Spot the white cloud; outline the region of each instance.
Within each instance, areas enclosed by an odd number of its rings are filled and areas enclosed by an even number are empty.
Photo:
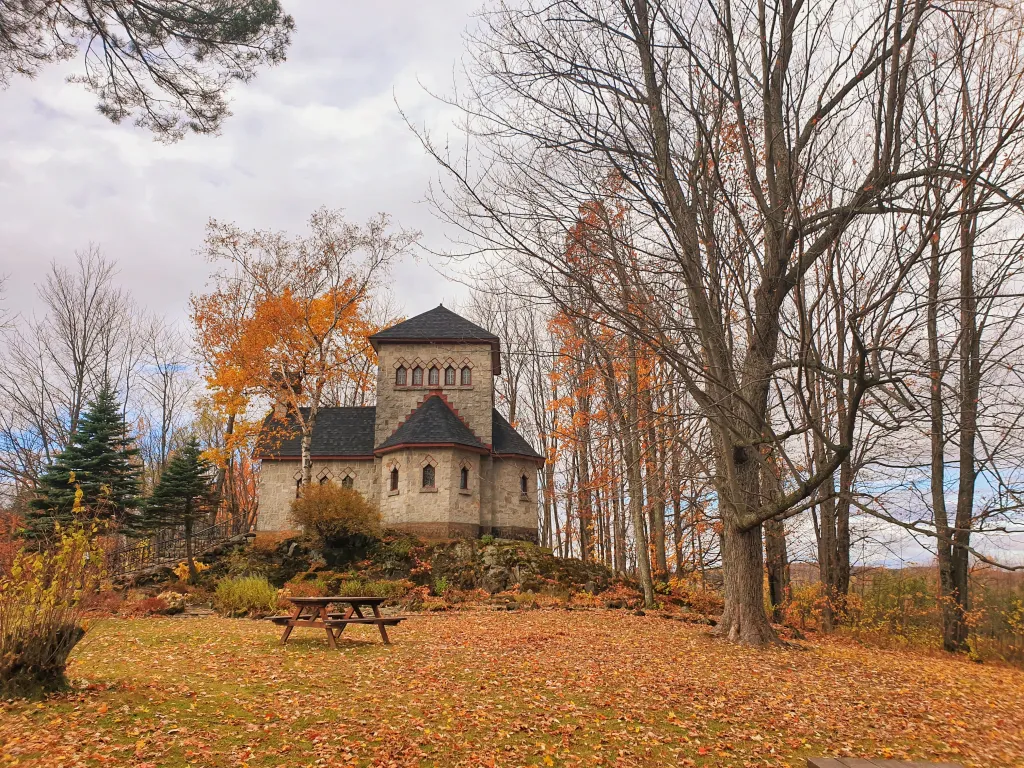
[[[189,293],[202,288],[210,268],[195,254],[210,216],[247,227],[301,231],[310,212],[321,205],[345,208],[354,220],[385,210],[404,226],[423,230],[425,246],[443,248],[444,230],[421,201],[435,169],[403,123],[395,105],[395,93],[415,117],[438,125],[449,113],[422,91],[419,81],[443,90],[462,55],[462,34],[478,1],[438,3],[396,2],[373,6],[351,3],[291,3],[298,27],[288,61],[233,92],[232,115],[218,137],[189,137],[176,145],[164,146],[130,124],[112,125],[96,112],[94,97],[64,79],[81,61],[47,69],[35,80],[17,80],[0,98],[0,274],[9,275],[6,301],[11,310],[30,312],[34,303],[34,290],[51,260],[70,264],[75,250],[94,242],[120,263],[122,281],[144,306],[183,319]],[[463,295],[463,287],[444,280],[425,258],[408,259],[395,271],[394,292],[400,309],[408,315]]]

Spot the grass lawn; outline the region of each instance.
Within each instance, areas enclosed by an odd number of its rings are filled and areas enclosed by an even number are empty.
[[[326,766],[801,765],[806,754],[832,754],[960,761],[969,766],[1024,766],[1024,671],[955,659],[867,649],[839,640],[816,640],[794,648],[758,653],[708,638],[704,629],[658,618],[599,611],[538,611],[507,613],[477,611],[414,617],[392,631],[393,646],[383,647],[373,627],[348,627],[339,651],[331,652],[321,631],[297,629],[287,647],[278,645],[279,629],[265,622],[211,618],[106,620],[94,624],[73,655],[69,672],[76,690],[41,702],[0,703],[0,766]]]

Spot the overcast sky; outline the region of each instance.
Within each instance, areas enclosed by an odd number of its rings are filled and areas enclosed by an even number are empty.
[[[75,251],[93,242],[119,263],[122,282],[146,308],[183,320],[189,294],[202,289],[210,267],[198,254],[209,217],[235,222],[243,227],[303,232],[308,215],[319,206],[343,207],[351,219],[362,221],[378,211],[388,212],[405,227],[423,230],[425,246],[444,247],[444,231],[422,199],[435,169],[401,119],[395,100],[417,121],[444,130],[453,120],[419,85],[447,93],[463,53],[463,34],[481,0],[446,0],[441,4],[394,0],[383,3],[309,1],[285,3],[297,23],[287,62],[232,90],[232,112],[218,137],[191,136],[169,147],[154,141],[149,133],[128,123],[113,125],[96,111],[93,95],[64,79],[82,65],[80,60],[47,69],[35,80],[19,79],[0,95],[0,274],[7,275],[6,305],[13,311],[31,312],[36,288],[51,261],[73,262]],[[401,263],[394,273],[395,310],[408,315],[462,298],[465,289],[439,275],[426,256]]]

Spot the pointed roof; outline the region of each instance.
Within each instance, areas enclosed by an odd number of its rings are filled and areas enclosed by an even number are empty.
[[[406,320],[370,336],[369,340],[374,350],[379,350],[379,342],[396,343],[426,343],[433,342],[490,344],[492,351],[492,367],[495,375],[500,375],[500,340],[498,336],[441,305],[435,308]]]
[[[424,402],[397,428],[393,434],[377,447],[376,452],[380,453],[411,445],[460,445],[486,452],[485,446],[442,398],[436,394],[430,394]]]
[[[495,408],[492,417],[492,449],[495,456],[514,455],[543,460],[544,457],[533,448],[511,425]]]

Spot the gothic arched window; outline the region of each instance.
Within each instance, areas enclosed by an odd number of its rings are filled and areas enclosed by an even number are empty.
[[[422,474],[422,488],[435,488],[435,469],[433,465],[428,464],[423,467]]]
[[[423,369],[418,366],[413,369],[412,374],[412,386],[422,386],[423,382]]]
[[[471,370],[468,366],[461,368],[461,386],[469,386],[472,381],[472,375]]]
[[[528,491],[528,479],[526,474],[522,474],[520,478],[520,490],[522,495],[527,495]]]
[[[399,471],[397,467],[393,467],[391,471],[390,476],[390,491],[398,491],[399,475]]]
[[[454,386],[456,383],[456,372],[453,366],[448,366],[445,370],[445,385],[450,386]]]
[[[460,474],[460,489],[465,490],[469,489],[469,469],[466,467],[462,467]]]
[[[407,370],[404,366],[400,366],[396,371],[395,385],[400,386],[405,386],[407,383]]]
[[[439,385],[439,369],[435,367],[431,367],[428,372],[428,384],[431,386],[435,386]]]

